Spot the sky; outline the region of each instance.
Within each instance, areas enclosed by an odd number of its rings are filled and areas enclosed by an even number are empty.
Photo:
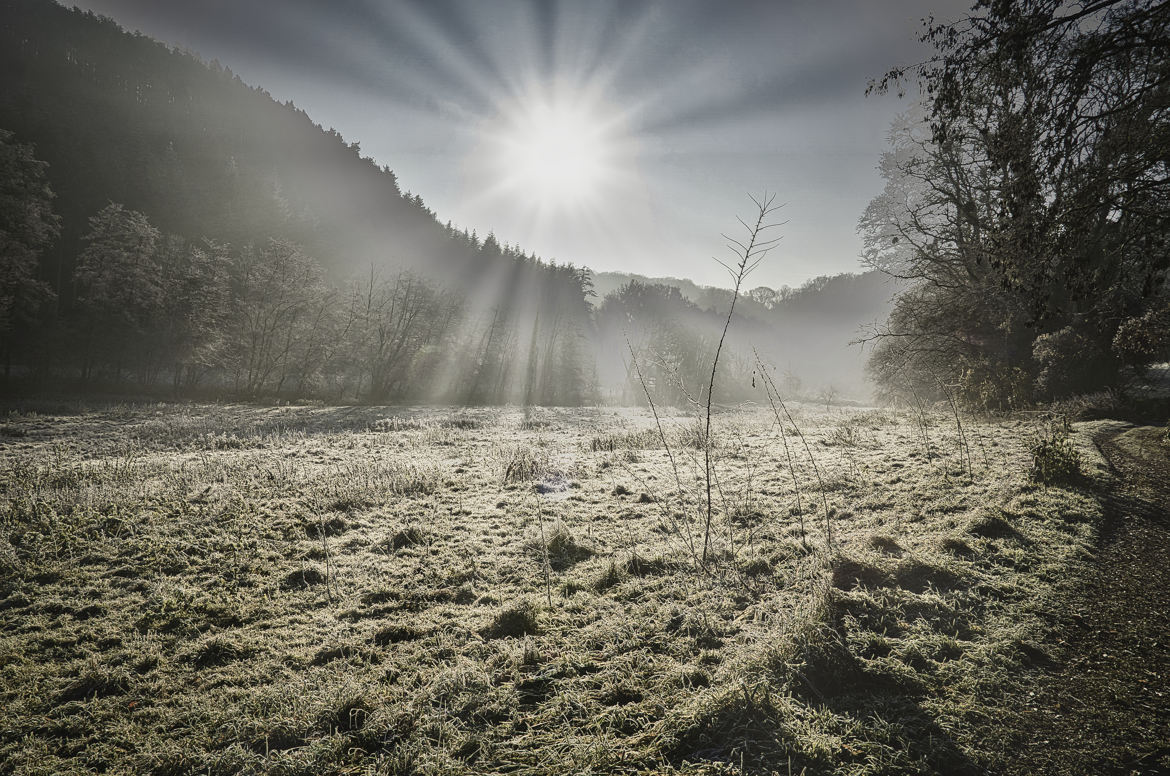
[[[439,218],[547,258],[607,271],[690,278],[702,284],[728,286],[728,276],[716,261],[731,258],[722,235],[739,236],[737,219],[755,216],[751,195],[775,194],[783,239],[749,279],[747,287],[797,285],[814,276],[861,270],[856,224],[867,203],[883,186],[875,169],[892,119],[909,108],[912,97],[864,96],[867,82],[897,65],[915,64],[930,54],[918,41],[925,16],[950,21],[964,16],[971,0],[575,0],[71,0],[81,7],[233,69],[243,80],[305,110],[314,121],[360,144],[363,153],[394,170],[403,189],[420,195]]]

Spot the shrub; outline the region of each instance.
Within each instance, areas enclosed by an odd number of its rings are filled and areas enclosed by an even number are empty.
[[[1111,389],[1092,393],[1080,394],[1052,402],[1049,406],[1049,410],[1071,419],[1088,420],[1116,417],[1118,411],[1122,409],[1121,397]]]
[[[1061,431],[1051,430],[1047,436],[1039,440],[1031,449],[1034,464],[1028,475],[1033,481],[1044,484],[1073,484],[1081,478],[1081,465],[1079,453],[1067,435]]]
[[[1140,367],[1166,358],[1170,353],[1170,308],[1164,308],[1149,310],[1142,316],[1129,318],[1122,322],[1115,334],[1112,344],[1113,351],[1124,363]]]
[[[1043,395],[1054,398],[1097,390],[1108,382],[1110,367],[1114,362],[1111,354],[1103,352],[1097,344],[1072,327],[1066,327],[1058,331],[1039,335],[1033,343],[1033,358],[1039,368],[1035,385]]]
[[[990,412],[1016,410],[1030,405],[1032,377],[1024,370],[1017,366],[979,362],[968,366],[960,376],[956,397],[960,405],[970,410]]]

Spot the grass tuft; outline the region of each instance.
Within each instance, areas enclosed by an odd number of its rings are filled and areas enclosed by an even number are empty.
[[[1019,531],[1008,522],[1001,514],[994,512],[984,512],[972,519],[967,528],[967,532],[974,536],[992,539],[1020,539]]]
[[[130,689],[131,683],[130,675],[124,668],[105,666],[91,663],[58,694],[55,700],[55,705],[95,698],[123,695]]]
[[[839,555],[832,561],[831,584],[836,589],[849,590],[859,587],[866,588],[875,588],[889,585],[891,580],[890,575],[878,566],[865,560],[844,555]]]
[[[657,449],[662,447],[661,439],[656,429],[648,429],[635,432],[605,434],[593,436],[590,441],[589,448],[591,452],[612,452],[624,449],[634,450]]]
[[[528,482],[542,477],[550,468],[549,458],[545,451],[526,445],[512,445],[503,448],[499,454],[503,470],[503,480],[504,484]]]
[[[443,420],[440,425],[444,428],[460,430],[476,430],[484,427],[484,421],[469,415],[455,414]]]
[[[312,564],[288,573],[282,581],[282,587],[287,590],[304,589],[324,584],[327,580],[325,572],[318,565]]]
[[[903,549],[893,537],[883,534],[873,534],[867,540],[867,544],[873,549],[888,555],[899,557],[903,554]]]
[[[618,566],[615,561],[611,560],[599,576],[594,583],[594,588],[599,592],[603,592],[616,586],[622,582],[624,578],[622,571]]]
[[[631,553],[623,567],[624,571],[629,575],[637,577],[664,575],[668,568],[668,563],[665,557],[659,555],[652,558],[644,558],[635,551]]]
[[[543,562],[546,551],[550,566],[557,570],[562,570],[593,555],[593,550],[578,543],[564,520],[557,519],[545,527],[543,540],[540,530],[532,532],[525,544],[525,548]]]
[[[323,536],[328,537],[336,536],[346,531],[349,526],[346,520],[340,516],[334,515],[327,520],[313,521],[306,522],[305,529],[306,535],[311,539],[319,539]],[[337,511],[351,511],[344,508],[337,508]]]
[[[417,640],[423,637],[424,633],[414,626],[394,624],[386,626],[378,630],[373,636],[373,641],[376,646],[384,646]]]
[[[223,635],[215,635],[201,642],[190,657],[191,662],[196,668],[201,669],[227,664],[250,656],[254,650],[242,645]]]
[[[364,691],[357,690],[352,690],[342,693],[319,718],[315,728],[326,734],[347,733],[361,730],[366,724],[374,704]]]
[[[975,553],[970,544],[960,537],[956,536],[946,536],[939,540],[939,546],[940,550],[955,557],[968,558],[974,557]]]
[[[743,574],[750,577],[764,577],[772,574],[773,570],[772,562],[768,558],[758,555],[748,559],[741,564],[740,569]]]
[[[386,540],[386,546],[393,551],[397,551],[404,548],[421,545],[425,543],[427,539],[426,533],[420,526],[412,524],[405,527],[394,533],[390,538]]]
[[[904,589],[917,593],[923,592],[929,589],[944,590],[952,590],[960,584],[960,576],[955,572],[945,567],[923,562],[916,559],[907,559],[898,564],[894,576],[897,584]]]
[[[491,623],[482,633],[487,638],[517,638],[539,632],[538,608],[531,600],[523,599],[501,610],[496,614]]]

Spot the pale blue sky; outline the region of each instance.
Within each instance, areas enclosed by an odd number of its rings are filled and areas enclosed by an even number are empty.
[[[363,152],[395,170],[404,189],[420,194],[440,218],[552,258],[607,270],[690,277],[701,283],[725,284],[712,255],[725,256],[721,238],[751,206],[746,194],[768,189],[786,203],[783,242],[752,279],[752,285],[797,285],[809,277],[859,269],[856,219],[882,185],[874,169],[890,122],[907,104],[893,96],[865,98],[866,82],[893,66],[916,63],[929,53],[916,41],[925,15],[954,20],[970,5],[961,0],[834,0],[707,2],[696,0],[543,2],[539,0],[199,0],[76,0],[82,7],[231,67],[242,79],[306,110],[313,120],[361,144]],[[572,103],[605,127],[605,148],[611,171],[599,179],[589,201],[552,210],[537,210],[531,195],[499,187],[501,164],[494,138],[536,98]]]

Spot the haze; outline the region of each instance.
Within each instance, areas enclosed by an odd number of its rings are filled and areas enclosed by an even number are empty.
[[[396,172],[404,189],[420,194],[441,219],[556,260],[607,270],[686,277],[703,284],[727,285],[727,277],[710,257],[724,253],[721,235],[745,209],[746,194],[767,189],[786,202],[784,240],[752,281],[768,286],[797,285],[810,277],[859,269],[856,219],[882,186],[875,169],[891,121],[907,104],[894,97],[863,97],[867,80],[898,64],[913,64],[927,55],[917,41],[924,16],[962,17],[962,2],[741,2],[713,5],[699,2],[642,3],[443,2],[348,3],[344,7],[306,2],[182,2],[178,0],[86,0],[80,6],[221,63],[282,101],[289,100]],[[499,142],[530,142],[507,128],[552,105],[566,119],[603,134],[606,171],[556,169],[557,177],[588,178],[589,190],[549,191],[530,176],[501,183]],[[554,139],[544,157],[529,161],[542,169],[559,150]]]

